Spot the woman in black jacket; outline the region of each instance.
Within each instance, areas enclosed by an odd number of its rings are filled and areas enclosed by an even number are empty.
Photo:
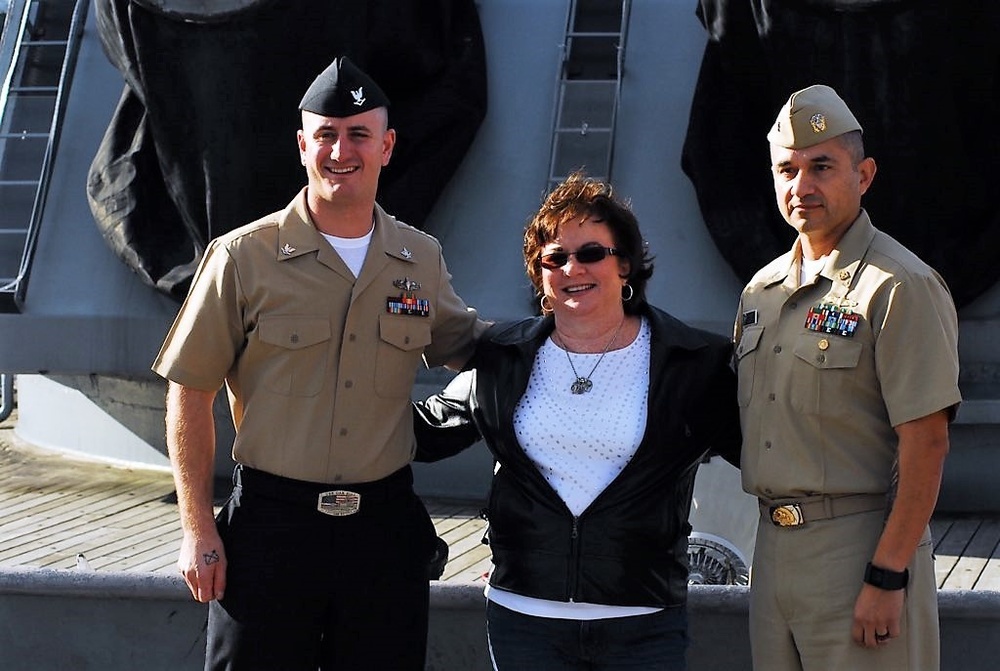
[[[488,501],[489,537],[494,566],[487,591],[487,628],[494,669],[685,669],[688,517],[697,467],[708,453],[717,453],[738,466],[740,438],[735,376],[731,368],[731,344],[728,338],[691,328],[645,301],[645,285],[653,270],[634,214],[602,183],[575,173],[550,194],[526,230],[523,246],[527,272],[540,297],[543,316],[493,326],[481,340],[467,367],[444,391],[416,404],[418,460],[434,460],[454,454],[483,437],[497,463]]]

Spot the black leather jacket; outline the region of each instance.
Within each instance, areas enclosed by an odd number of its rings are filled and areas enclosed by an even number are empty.
[[[697,466],[710,451],[738,465],[740,437],[735,375],[731,368],[731,345],[727,338],[689,327],[662,311],[648,306],[644,313],[652,328],[647,427],[633,460],[581,515],[575,518],[520,447],[513,428],[513,410],[526,388],[535,355],[555,326],[552,317],[538,317],[492,327],[482,338],[468,367],[443,392],[415,405],[418,461],[432,461],[454,454],[483,437],[499,466],[493,479],[488,501],[489,539],[495,565],[490,584],[512,592],[550,600],[638,606],[674,606],[686,602],[688,517]]]

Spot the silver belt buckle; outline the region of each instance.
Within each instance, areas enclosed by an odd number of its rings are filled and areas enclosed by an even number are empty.
[[[773,506],[769,510],[771,522],[776,526],[785,527],[791,527],[804,524],[805,521],[802,514],[801,507],[797,504],[789,504]]]
[[[332,490],[318,494],[317,510],[324,514],[332,516],[348,516],[357,513],[360,507],[360,503],[361,497],[359,493],[345,490]]]

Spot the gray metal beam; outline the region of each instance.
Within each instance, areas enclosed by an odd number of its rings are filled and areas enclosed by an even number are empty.
[[[7,569],[0,571],[0,669],[71,668],[77,671],[111,671],[141,668],[145,671],[193,671],[202,667],[206,606],[193,602],[180,576],[96,571],[63,571],[43,569]],[[748,629],[748,587],[692,586],[689,595],[690,667],[702,671],[727,671],[750,668]],[[431,588],[431,619],[427,670],[432,671],[477,671],[490,667],[485,642],[483,584],[434,582]],[[942,671],[965,671],[995,668],[995,641],[1000,639],[1000,592],[943,590],[938,592],[942,640]]]

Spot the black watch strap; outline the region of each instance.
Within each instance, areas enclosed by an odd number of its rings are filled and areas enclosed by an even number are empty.
[[[907,586],[909,577],[908,569],[898,572],[874,566],[869,562],[866,566],[864,577],[864,582],[884,590],[894,591],[903,589]]]

